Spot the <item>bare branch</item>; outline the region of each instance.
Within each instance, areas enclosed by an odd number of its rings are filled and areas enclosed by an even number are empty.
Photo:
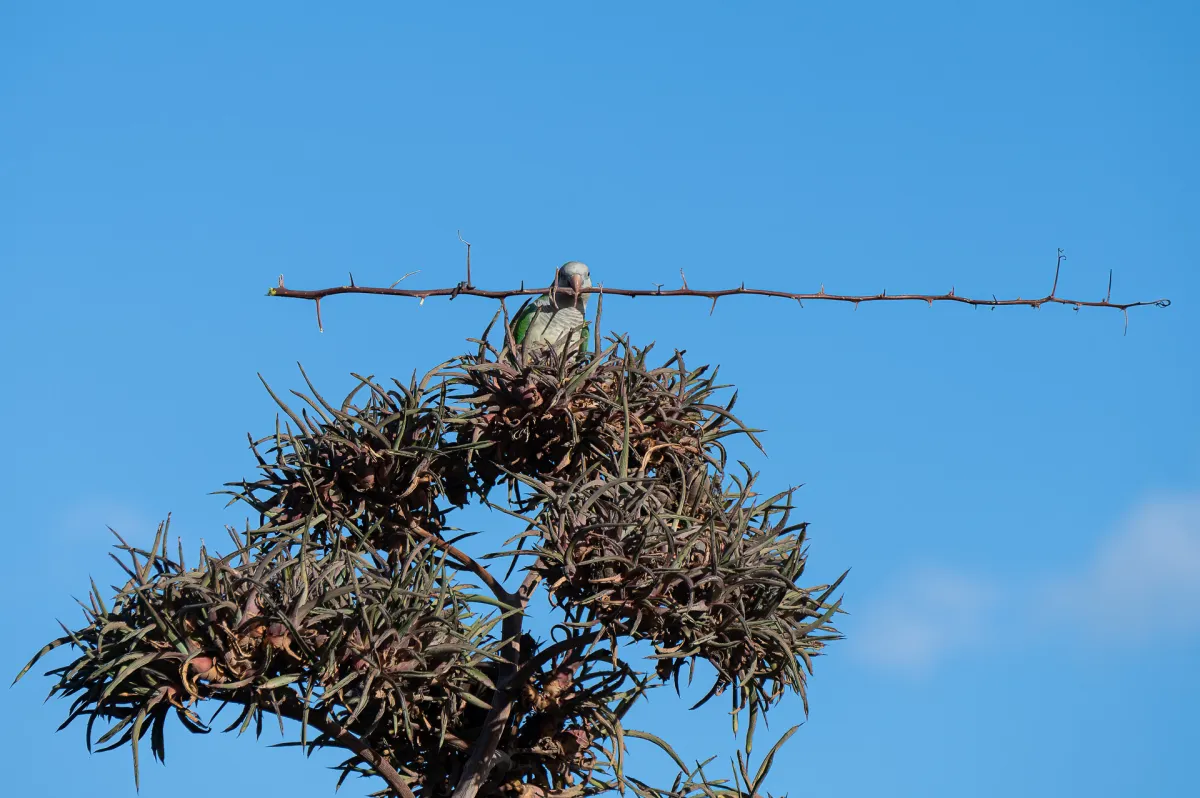
[[[513,693],[514,677],[522,661],[521,640],[524,616],[523,612],[539,580],[536,564],[531,567],[515,597],[522,612],[514,612],[502,621],[502,637],[508,641],[506,657],[498,663],[497,688],[493,695],[485,722],[453,794],[453,798],[474,798],[487,780],[498,745],[511,716],[515,697]]]
[[[1036,309],[1045,304],[1058,304],[1072,307],[1077,310],[1082,307],[1109,308],[1122,311],[1126,316],[1129,309],[1143,306],[1168,307],[1171,300],[1163,298],[1153,300],[1118,303],[1111,301],[1111,271],[1108,294],[1101,302],[1063,298],[1056,295],[1062,261],[1067,256],[1059,249],[1051,292],[1043,297],[1032,298],[998,299],[994,293],[990,298],[975,298],[956,294],[953,287],[945,294],[889,293],[885,290],[875,294],[852,295],[827,293],[823,284],[816,293],[800,293],[769,289],[747,288],[744,283],[735,288],[710,290],[692,289],[681,271],[683,287],[676,289],[664,289],[662,284],[652,283],[653,289],[626,289],[594,286],[581,292],[631,297],[696,297],[710,300],[710,316],[715,308],[718,299],[732,295],[744,295],[787,299],[797,301],[803,307],[803,300],[818,300],[847,303],[857,306],[865,302],[951,302],[977,307],[1031,307]],[[467,281],[452,287],[421,289],[397,289],[394,283],[388,288],[351,285],[312,290],[293,289],[284,287],[281,275],[278,287],[270,289],[267,295],[315,301],[337,294],[369,294],[415,298],[421,302],[430,297],[474,296],[487,299],[502,300],[513,297],[541,295],[546,292],[545,288],[526,288],[523,282],[519,288],[491,290],[475,287],[470,281],[469,242],[463,241],[468,249]]]
[[[384,779],[400,798],[416,798],[401,775],[397,772],[388,759],[376,751],[372,747],[321,712],[309,711],[308,722],[326,734],[341,746],[351,751],[373,767],[380,777]],[[302,716],[294,719],[301,720]]]
[[[349,731],[331,718],[324,709],[311,708],[305,713],[301,697],[293,693],[274,707],[276,711],[283,716],[302,724],[306,723],[329,737],[333,744],[352,752],[375,769],[376,773],[391,787],[400,798],[416,798],[407,783],[387,758],[377,751],[362,739]],[[232,703],[240,703],[235,695],[227,698]]]
[[[451,544],[433,534],[416,527],[411,530],[421,536],[423,540],[430,545],[443,551],[454,559],[465,569],[470,571],[480,578],[493,593],[499,602],[513,607],[524,606],[520,602],[520,595],[511,593],[483,566],[477,561]]]

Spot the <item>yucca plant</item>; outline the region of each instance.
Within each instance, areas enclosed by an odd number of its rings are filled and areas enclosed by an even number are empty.
[[[615,337],[597,354],[493,346],[486,331],[472,352],[405,383],[358,377],[355,391],[334,405],[311,385],[290,405],[272,391],[283,415],[270,435],[250,441],[259,473],[228,485],[232,500],[255,513],[223,556],[202,550],[194,566],[168,553],[169,522],[144,550],[119,540],[127,581],[108,598],[94,583],[85,607],[87,623],[43,647],[17,678],[55,648],[71,647],[77,658],[47,673],[56,680],[50,694],[74,699],[63,727],[83,718],[88,748],[132,748],[136,779],[145,734],[154,757],[164,758],[166,718],[174,714],[188,731],[206,734],[227,704],[237,710],[226,730],[260,729],[269,714],[307,750],[332,746],[346,750],[339,783],[351,774],[382,778],[380,796],[572,798],[626,790],[644,798],[758,795],[784,734],[754,775],[739,751],[732,781],[707,777],[704,762],[689,767],[665,740],[624,726],[624,715],[656,684],[691,676],[697,661],[710,663],[716,678],[701,703],[728,691],[734,726],[748,712],[747,757],[757,721],[792,690],[804,703],[812,661],[833,638],[839,583],[803,588],[806,525],[790,521],[792,491],[763,497],[745,464],[731,472],[725,442],[733,434],[759,441],[732,413],[734,402],[707,367],[688,369],[680,352],[652,367],[649,351]],[[481,559],[466,555],[451,536],[453,511],[473,501],[519,518],[523,531]],[[672,785],[655,787],[631,774],[625,757],[628,738],[648,739],[672,757],[681,772]],[[538,643],[525,625],[528,602],[542,588],[560,616],[555,639]],[[508,561],[504,579],[482,564]],[[519,567],[524,579],[513,589],[505,581]],[[648,646],[649,659],[626,658]]]

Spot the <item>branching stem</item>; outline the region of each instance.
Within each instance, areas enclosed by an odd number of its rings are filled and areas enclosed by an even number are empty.
[[[512,691],[516,686],[513,679],[521,664],[521,639],[524,619],[523,612],[538,581],[536,566],[531,568],[514,598],[518,601],[521,612],[515,612],[507,616],[502,623],[502,635],[508,642],[508,653],[499,664],[497,686],[491,701],[491,707],[459,782],[453,794],[453,798],[474,798],[485,783],[490,772],[498,745],[511,716],[515,696]]]
[[[402,798],[416,798],[404,779],[388,760],[360,738],[332,719],[326,711],[310,709],[307,715],[307,723],[323,733],[339,746],[351,751],[373,767],[381,778]],[[301,698],[293,693],[293,700],[278,705],[279,713],[300,723],[305,723],[305,714],[300,704]]]

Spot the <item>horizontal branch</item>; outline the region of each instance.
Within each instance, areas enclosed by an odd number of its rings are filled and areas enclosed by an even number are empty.
[[[695,297],[715,300],[730,296],[760,296],[805,301],[834,301],[854,304],[877,301],[956,302],[976,306],[1019,306],[1036,307],[1051,303],[1079,307],[1098,307],[1122,310],[1143,306],[1167,307],[1171,304],[1169,299],[1116,303],[1107,299],[1095,301],[1070,299],[1049,295],[1043,297],[1006,299],[990,298],[972,298],[955,294],[953,289],[944,294],[889,294],[885,291],[875,294],[828,294],[822,289],[815,293],[793,293],[768,289],[748,288],[744,286],[730,289],[708,290],[686,288],[674,289],[632,289],[597,287],[582,289],[580,293],[636,297]],[[363,286],[337,286],[314,290],[289,289],[281,285],[270,290],[267,295],[318,301],[326,297],[341,294],[372,294],[414,298],[422,300],[432,297],[472,296],[498,300],[521,296],[533,296],[546,293],[547,288],[524,288],[493,290],[462,286],[453,288],[403,289]]]
[[[953,287],[946,294],[888,294],[886,290],[876,294],[831,294],[826,292],[823,285],[817,293],[797,293],[768,289],[747,288],[743,282],[738,288],[710,290],[693,289],[689,287],[684,270],[680,269],[682,288],[663,290],[660,283],[653,289],[631,289],[596,287],[580,289],[579,293],[636,297],[693,297],[711,300],[710,316],[720,298],[732,296],[758,296],[794,300],[802,307],[805,300],[851,303],[856,307],[862,302],[925,302],[931,306],[936,302],[952,302],[978,307],[1022,306],[1037,309],[1046,304],[1070,305],[1077,311],[1084,307],[1120,309],[1124,317],[1126,333],[1128,329],[1128,309],[1145,306],[1167,307],[1172,303],[1168,299],[1115,303],[1111,301],[1112,273],[1110,269],[1106,297],[1102,300],[1094,301],[1069,299],[1056,296],[1062,262],[1067,258],[1061,247],[1057,252],[1054,277],[1050,293],[1043,297],[1000,299],[993,294],[991,299],[956,295]],[[313,290],[287,289],[281,273],[277,286],[269,289],[268,295],[314,301],[318,328],[323,331],[321,316],[321,299],[340,294],[370,294],[416,298],[422,304],[427,298],[445,296],[452,300],[459,296],[472,296],[503,301],[507,298],[545,294],[550,288],[526,288],[523,281],[516,289],[486,290],[472,284],[470,245],[459,232],[459,239],[466,247],[466,279],[453,287],[425,289],[398,289],[395,285],[417,272],[409,272],[387,288],[356,285],[351,272],[349,285]]]
[[[1128,330],[1128,309],[1145,306],[1168,307],[1171,303],[1168,298],[1121,303],[1111,301],[1112,275],[1111,269],[1105,299],[1094,301],[1064,298],[1057,295],[1058,280],[1065,254],[1058,249],[1054,279],[1049,295],[1030,298],[1000,299],[993,294],[991,298],[975,298],[956,294],[953,287],[945,294],[890,294],[885,291],[875,294],[828,294],[823,286],[815,293],[796,293],[769,289],[747,288],[743,282],[738,288],[707,290],[690,288],[681,268],[682,288],[663,290],[661,283],[653,289],[634,289],[595,287],[582,289],[581,293],[631,297],[693,297],[711,300],[710,316],[720,298],[734,296],[756,296],[794,300],[802,307],[805,300],[849,303],[857,307],[862,302],[925,302],[931,306],[936,302],[953,302],[978,307],[997,307],[1020,306],[1038,308],[1045,304],[1059,304],[1073,307],[1077,311],[1082,307],[1116,309],[1123,313]],[[350,284],[314,290],[287,289],[281,274],[277,286],[270,289],[267,295],[315,301],[318,329],[323,329],[320,303],[323,298],[340,294],[369,294],[415,298],[422,302],[431,297],[444,297],[472,296],[501,301],[508,298],[541,295],[550,288],[526,288],[523,282],[518,288],[494,290],[477,288],[471,281],[470,244],[464,240],[467,247],[466,280],[453,287],[422,289],[396,289],[397,284],[415,272],[411,272],[388,287],[358,286],[350,274]]]

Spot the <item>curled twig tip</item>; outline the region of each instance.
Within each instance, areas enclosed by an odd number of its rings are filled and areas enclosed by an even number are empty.
[[[1055,297],[1060,270],[1061,266],[1061,262],[1065,259],[1065,255],[1063,249],[1059,248],[1057,252],[1056,266],[1054,280],[1049,297]]]

